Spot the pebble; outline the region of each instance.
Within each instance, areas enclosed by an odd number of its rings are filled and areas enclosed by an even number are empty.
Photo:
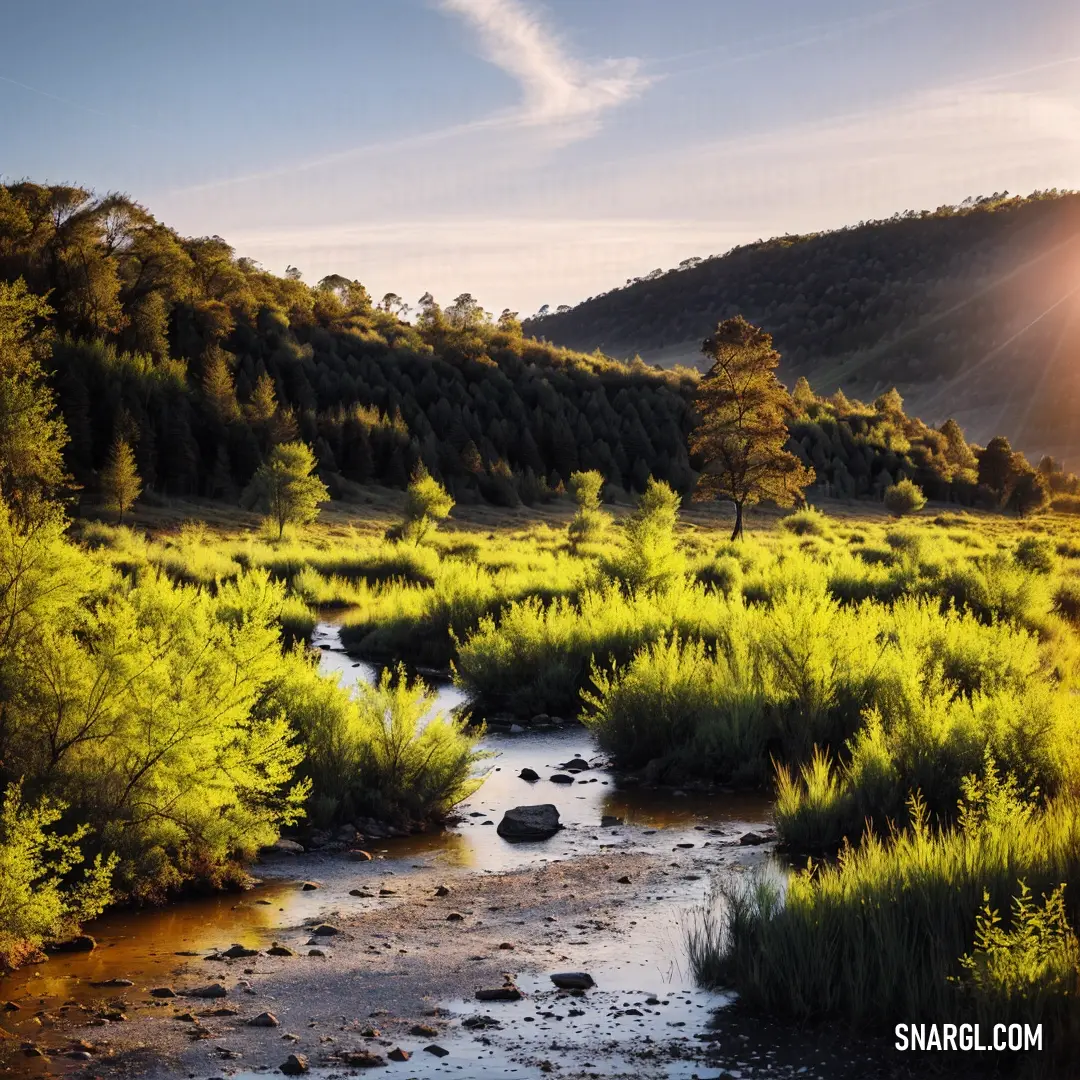
[[[308,1072],[309,1067],[307,1058],[301,1054],[290,1054],[285,1061],[280,1067],[280,1071],[288,1075],[299,1075]]]
[[[259,950],[248,948],[238,944],[235,944],[221,954],[224,957],[232,959],[259,955]]]
[[[561,989],[587,989],[593,987],[595,983],[591,976],[584,972],[565,972],[553,974],[549,977],[555,986]]]
[[[523,996],[521,992],[516,986],[509,984],[501,987],[484,989],[477,990],[475,995],[477,1000],[486,1001],[515,1001],[520,1000]]]
[[[348,1052],[344,1056],[344,1060],[349,1066],[363,1068],[382,1067],[386,1065],[386,1060],[380,1055],[364,1050]]]
[[[740,837],[739,844],[743,846],[753,846],[763,844],[767,842],[766,837],[754,832],[749,832],[744,834]]]

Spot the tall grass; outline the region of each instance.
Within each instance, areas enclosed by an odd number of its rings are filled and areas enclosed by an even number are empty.
[[[458,558],[443,559],[434,585],[425,588],[398,581],[360,592],[340,631],[344,645],[358,654],[380,659],[399,659],[441,667],[449,666],[459,641],[467,639],[485,625],[494,625],[499,612],[523,596],[539,602],[578,593],[582,589],[588,565],[565,557],[552,556],[533,567],[506,566],[495,571]]]
[[[856,840],[869,819],[881,833],[901,814],[909,791],[921,789],[936,820],[952,816],[964,776],[983,774],[988,753],[1026,788],[1048,797],[1080,780],[1076,767],[1079,732],[1067,691],[1059,683],[1035,634],[1004,623],[983,624],[971,613],[941,610],[934,601],[907,599],[890,606],[869,601],[845,608],[822,591],[792,589],[768,606],[725,600],[712,593],[696,614],[711,616],[692,636],[659,620],[633,623],[614,600],[575,621],[572,612],[532,607],[519,613],[536,646],[553,644],[553,627],[561,627],[562,668],[553,652],[524,649],[526,634],[513,627],[502,643],[511,658],[496,657],[498,675],[513,670],[520,693],[530,666],[559,681],[563,698],[580,674],[581,658],[591,649],[626,647],[626,635],[654,635],[624,664],[594,663],[584,720],[621,767],[714,781],[765,782],[778,762],[778,825],[783,839],[798,849],[834,848],[846,837]],[[549,682],[532,688],[551,693]],[[481,661],[496,655],[486,646]]]
[[[723,595],[702,586],[684,586],[664,592],[628,593],[611,583],[585,590],[579,597],[558,597],[548,603],[533,595],[506,608],[497,618],[489,613],[480,619],[475,631],[459,642],[454,679],[482,710],[503,709],[525,716],[540,712],[575,716],[581,706],[581,691],[588,686],[593,664],[624,666],[641,646],[675,631],[685,638],[714,638],[729,619],[729,603]]]
[[[869,832],[857,848],[845,848],[835,863],[813,865],[789,875],[773,868],[744,878],[720,876],[689,937],[691,962],[697,978],[705,984],[734,986],[746,1002],[775,1016],[802,1021],[832,1017],[870,1028],[885,1028],[900,1021],[1040,1022],[1058,1051],[1076,1044],[1078,1029],[1076,945],[1064,915],[1075,921],[1080,884],[1080,808],[1069,798],[1039,810],[992,772],[984,784],[967,784],[956,828],[933,828],[926,805],[915,795],[910,802],[910,826],[886,839]]]
[[[434,711],[436,696],[421,680],[409,681],[403,669],[384,671],[377,685],[358,684],[351,694],[337,680],[321,675],[311,659],[295,652],[285,658],[281,674],[265,707],[282,710],[298,733],[306,751],[300,772],[313,782],[308,815],[315,824],[326,825],[368,816],[408,823],[438,819],[480,784],[472,775],[480,732]]]

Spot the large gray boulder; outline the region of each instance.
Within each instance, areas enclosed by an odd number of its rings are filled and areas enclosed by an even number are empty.
[[[541,840],[549,838],[562,827],[559,821],[559,812],[554,804],[541,804],[539,805],[519,806],[506,811],[498,826],[498,834],[506,839],[517,840]]]

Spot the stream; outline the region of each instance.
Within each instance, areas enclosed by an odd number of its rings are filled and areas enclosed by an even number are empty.
[[[19,1006],[0,1013],[0,1075],[55,1075],[81,1068],[86,1063],[60,1054],[30,1059],[18,1048],[27,1042],[59,1044],[83,1037],[99,1042],[106,1020],[91,1020],[97,1028],[82,1028],[110,993],[99,985],[117,978],[134,981],[129,994],[174,981],[192,959],[236,943],[261,949],[289,929],[332,915],[369,910],[373,901],[349,895],[359,879],[375,886],[407,881],[410,874],[442,867],[446,874],[491,873],[556,863],[607,849],[632,852],[693,848],[693,873],[681,874],[631,920],[629,933],[609,940],[598,934],[579,960],[597,979],[590,1015],[558,1031],[597,1046],[602,1027],[605,1049],[595,1051],[596,1076],[651,1075],[618,1055],[622,1024],[646,1041],[668,1037],[692,1018],[699,1026],[726,999],[694,988],[683,945],[686,911],[704,898],[708,887],[709,843],[767,821],[770,807],[765,797],[617,787],[589,733],[577,724],[518,734],[490,732],[482,739],[484,784],[458,810],[458,823],[440,832],[368,842],[374,860],[359,865],[334,854],[270,858],[252,868],[258,883],[249,891],[180,900],[159,908],[113,910],[84,927],[99,944],[90,953],[56,954],[0,980],[0,1002]],[[497,1053],[481,1039],[444,1040],[450,1054],[439,1060],[422,1053],[390,1073],[402,1077],[469,1076],[531,1078],[548,1071],[514,1064],[507,1048]],[[552,1042],[549,1020],[534,1021],[543,1001],[554,993],[547,979],[524,972],[517,980],[527,999],[499,1006],[512,1028],[517,1061],[527,1060]],[[549,801],[558,807],[565,828],[543,844],[513,844],[497,836],[496,824],[509,806]],[[314,638],[324,670],[342,672],[342,682],[373,681],[379,670],[344,653],[334,624],[321,622]],[[581,755],[595,766],[568,785],[548,782],[561,762]],[[448,682],[437,684],[437,710],[448,711],[463,703],[461,692]],[[674,1078],[698,1076],[690,1062],[669,1064],[661,1075]],[[468,997],[440,1003],[453,1013],[476,1012],[475,1003]],[[218,1074],[246,1080],[266,1072],[238,1071],[235,1065]],[[529,785],[517,775],[527,765],[542,779]],[[297,884],[311,878],[322,887],[305,892]],[[171,1005],[142,997],[143,1009]],[[621,1018],[632,1002],[638,1019]],[[601,829],[605,815],[622,823]],[[314,1068],[311,1076],[342,1075]]]

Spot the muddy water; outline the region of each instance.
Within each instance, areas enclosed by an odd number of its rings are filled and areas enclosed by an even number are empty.
[[[9,1032],[7,1047],[14,1049],[23,1041],[64,1043],[66,1033],[107,1044],[107,1028],[84,1027],[98,1012],[116,1007],[132,1012],[158,1006],[146,991],[171,982],[192,958],[237,943],[264,949],[279,930],[332,911],[362,910],[366,902],[347,894],[360,876],[376,887],[420,868],[496,871],[566,859],[600,850],[629,851],[693,841],[702,868],[650,900],[637,916],[629,937],[582,942],[577,957],[599,981],[581,1018],[566,1019],[567,1000],[547,984],[522,975],[521,986],[532,993],[525,1001],[501,1007],[500,1017],[513,1034],[492,1046],[468,1036],[447,1041],[450,1057],[409,1062],[408,1076],[541,1076],[531,1065],[556,1035],[582,1061],[593,1061],[596,1076],[645,1075],[620,1049],[624,1036],[657,1040],[679,1035],[678,1026],[724,1001],[693,989],[682,943],[687,909],[703,897],[707,885],[708,847],[734,828],[765,821],[769,805],[761,798],[618,788],[586,730],[576,726],[522,734],[489,734],[485,739],[484,784],[459,810],[459,823],[441,833],[374,842],[375,861],[342,871],[339,857],[280,859],[255,868],[262,881],[248,892],[185,900],[159,909],[111,912],[85,928],[99,944],[90,954],[56,955],[0,981],[0,1002],[14,1001],[20,1010],[0,1013],[0,1032]],[[495,825],[507,807],[536,802],[554,802],[567,828],[543,844],[511,844],[498,837]],[[376,671],[341,652],[333,626],[321,625],[316,638],[325,670],[340,671],[344,682],[374,679]],[[579,755],[595,765],[568,785],[551,782],[561,763]],[[28,1076],[44,1072],[44,1063],[15,1052],[1,1069],[9,1075]],[[449,710],[463,703],[452,684],[438,685],[437,709]],[[662,1076],[692,1077],[692,1064],[670,1061]],[[321,878],[325,887],[309,893],[297,889],[296,878]],[[54,1056],[48,1070],[54,1073],[80,1063]],[[472,1014],[476,1003],[445,1002],[454,1013]],[[526,766],[542,777],[531,784],[517,776]],[[128,988],[95,985],[119,978],[135,982]],[[622,825],[600,827],[605,816],[621,820]]]

